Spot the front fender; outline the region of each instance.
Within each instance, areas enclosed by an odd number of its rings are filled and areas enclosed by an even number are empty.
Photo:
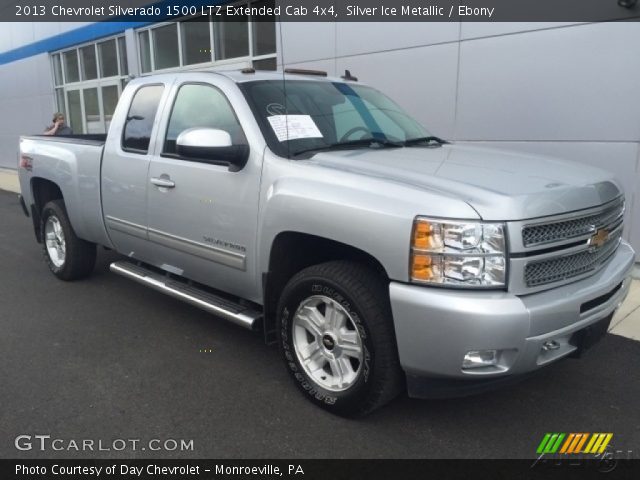
[[[258,252],[261,271],[268,272],[270,250],[275,238],[279,233],[288,231],[309,234],[347,244],[368,253],[379,261],[391,280],[407,281],[411,232],[414,218],[418,215],[429,215],[453,218],[478,219],[477,213],[464,201],[421,190],[414,187],[346,172],[327,169],[308,163],[278,159],[266,160],[258,230]]]

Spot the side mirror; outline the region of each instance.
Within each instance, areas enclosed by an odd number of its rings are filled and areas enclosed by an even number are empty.
[[[229,133],[223,130],[210,128],[190,128],[180,133],[176,140],[176,153],[181,156],[189,158],[198,161],[217,164],[219,163],[228,164],[231,171],[237,171],[243,168],[247,161],[249,154],[249,149],[248,145],[233,145],[231,137]]]

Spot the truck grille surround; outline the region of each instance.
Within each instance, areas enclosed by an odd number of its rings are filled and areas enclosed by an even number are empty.
[[[519,293],[529,293],[571,282],[593,274],[603,268],[616,251],[622,240],[624,205],[624,199],[620,198],[601,206],[584,210],[583,214],[577,212],[538,222],[517,222],[521,228],[512,230],[515,234],[521,234],[521,244],[524,249],[524,253],[515,252],[512,271],[518,278],[512,278],[511,286]]]
[[[605,245],[597,249],[584,251],[574,254],[566,255],[561,257],[543,261],[536,261],[528,263],[525,269],[525,282],[528,287],[533,287],[575,277],[588,272],[595,271],[616,251],[621,239],[622,233],[619,229],[617,234],[611,237]]]
[[[621,217],[624,207],[622,202],[617,202],[616,204],[606,207],[603,211],[574,219],[534,225],[529,225],[523,228],[522,234],[524,247],[529,247],[561,241],[589,234],[593,234],[599,228],[605,227],[611,224]]]

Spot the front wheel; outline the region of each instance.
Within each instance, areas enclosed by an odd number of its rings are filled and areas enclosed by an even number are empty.
[[[42,210],[40,231],[44,257],[47,264],[52,273],[62,280],[74,280],[86,277],[93,271],[96,258],[96,246],[77,237],[69,221],[64,204],[61,200],[55,200],[47,203]]]
[[[304,269],[290,280],[282,293],[278,310],[279,345],[288,369],[296,384],[309,399],[326,410],[345,416],[359,416],[370,412],[393,399],[403,387],[403,376],[399,364],[386,283],[375,271],[357,263],[345,261],[334,261]]]

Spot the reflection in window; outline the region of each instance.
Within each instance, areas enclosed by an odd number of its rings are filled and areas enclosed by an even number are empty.
[[[221,129],[229,133],[234,144],[243,143],[244,136],[237,119],[231,106],[222,92],[211,86],[193,84],[195,85],[185,85],[181,87],[175,100],[168,126],[165,140],[164,153],[176,154],[176,140],[180,133],[189,128],[199,127]]]
[[[128,150],[133,150],[140,153],[146,153],[148,149],[154,121],[164,87],[156,85],[142,87],[136,92],[131,104],[126,120],[123,134],[122,147]]]
[[[202,63],[211,61],[211,44],[209,23],[207,17],[200,17],[180,23],[182,39],[183,59],[183,64],[188,65]]]
[[[141,69],[142,73],[147,73],[152,71],[151,63],[150,43],[149,38],[149,31],[143,31],[138,34],[140,53]]]
[[[276,70],[277,66],[277,58],[265,58],[267,59],[254,60],[252,63],[254,69],[259,70]]]
[[[79,49],[80,53],[82,69],[82,80],[92,80],[97,78],[97,65],[94,45],[90,45]]]
[[[94,134],[105,133],[104,124],[101,122],[97,88],[83,89],[84,104],[86,128],[86,133]]]
[[[128,75],[128,59],[126,49],[125,37],[119,37],[117,40],[118,44],[120,63],[120,75]]]
[[[56,86],[61,85],[63,84],[62,69],[61,61],[59,53],[53,56],[54,82]]]
[[[79,74],[77,50],[73,50],[64,53],[63,55],[65,75],[65,79],[66,83],[76,82],[80,80]]]
[[[222,21],[216,22],[214,26],[215,36],[215,51],[217,60],[249,56],[248,28],[247,17],[235,16],[233,21]]]
[[[100,57],[101,77],[109,77],[118,75],[118,65],[116,47],[116,39],[112,40],[109,40],[98,44],[98,49]]]
[[[155,69],[158,70],[179,66],[179,54],[177,36],[177,24],[171,24],[153,30],[154,51]]]
[[[82,113],[80,97],[80,90],[71,90],[67,92],[67,100],[69,109],[68,116],[68,122],[72,130],[76,133],[81,133],[83,130]]]
[[[102,88],[102,95],[103,109],[105,125],[105,132],[109,128],[111,121],[117,105],[118,99],[118,88],[116,84],[111,86],[107,86]]]
[[[61,88],[56,88],[55,91],[56,101],[57,107],[57,111],[62,113],[66,116],[66,110],[64,98],[64,90]]]
[[[252,34],[253,46],[253,55],[255,56],[276,53],[276,47],[275,16],[263,17],[258,21],[254,21],[252,24],[253,30]],[[258,8],[262,7],[273,8],[275,7],[275,0],[265,0],[258,2],[253,2],[251,5]],[[270,21],[263,21],[268,17]]]

